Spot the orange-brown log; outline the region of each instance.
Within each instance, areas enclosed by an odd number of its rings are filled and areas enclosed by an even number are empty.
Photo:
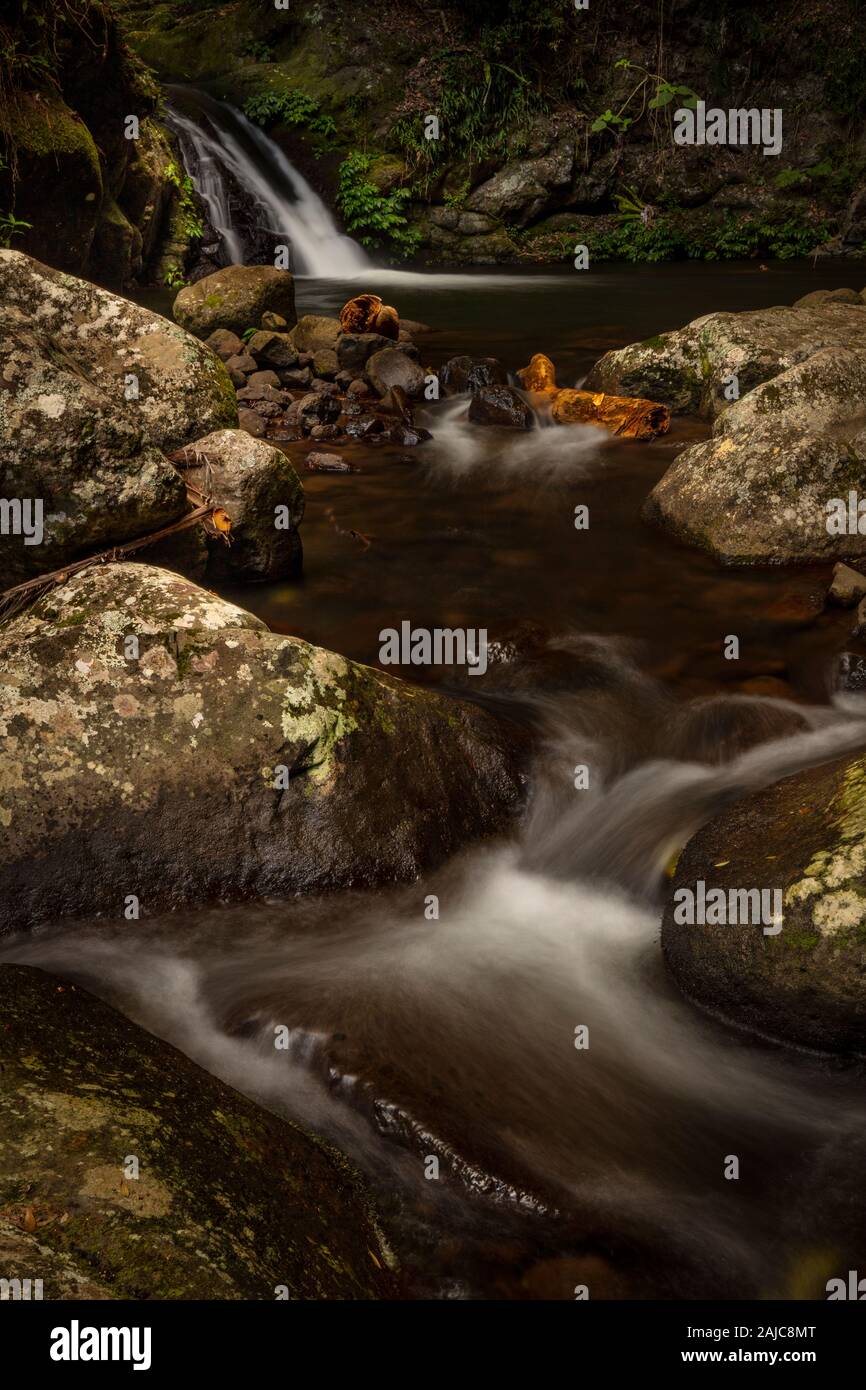
[[[638,439],[649,439],[668,432],[670,425],[670,412],[667,406],[642,398],[621,397],[609,394],[564,389],[557,392],[552,401],[552,415],[557,424],[581,423],[598,425],[617,436]]]
[[[541,353],[536,353],[531,357],[528,367],[518,370],[517,374],[524,390],[549,394],[557,391],[555,368],[550,358]]]

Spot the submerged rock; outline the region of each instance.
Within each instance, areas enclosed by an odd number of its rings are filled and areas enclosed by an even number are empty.
[[[486,386],[508,385],[507,371],[496,358],[476,358],[466,355],[462,355],[449,359],[439,371],[439,383],[446,396],[476,391]]]
[[[0,875],[0,932],[63,915],[122,914],[129,894],[147,910],[222,897],[294,892],[410,879],[472,838],[504,827],[522,793],[520,751],[487,713],[267,629],[259,619],[166,570],[123,562],[80,573],[0,629],[0,725],[6,753],[0,783],[0,821],[4,828]]]
[[[0,1248],[4,1278],[43,1278],[45,1299],[129,1299],[274,1300],[282,1285],[292,1299],[367,1299],[394,1296],[395,1286],[362,1183],[347,1161],[322,1141],[260,1108],[84,990],[24,965],[0,965],[0,1123],[5,1141],[0,1154]],[[138,1161],[138,1177],[128,1177],[130,1156]]]
[[[237,423],[236,397],[223,364],[214,353],[168,320],[87,282],[49,268],[15,251],[0,250],[0,478],[4,497],[42,499],[45,531],[41,543],[25,545],[23,535],[3,537],[0,582],[3,586],[58,567],[82,555],[150,533],[175,520],[188,509],[183,482],[164,454],[204,432]]]
[[[366,364],[366,374],[369,381],[380,396],[384,397],[395,388],[399,388],[411,399],[418,399],[423,394],[425,377],[422,367],[400,348],[387,347],[372,354]]]
[[[866,760],[856,757],[802,772],[725,810],[689,841],[679,860],[664,914],[661,943],[668,965],[687,997],[755,1032],[823,1050],[866,1051],[866,891]],[[752,889],[782,892],[782,927],[776,934],[766,934],[762,923],[750,924],[689,925],[675,921],[676,893],[684,887],[693,891],[701,879],[709,890],[720,887],[725,894]]]
[[[264,265],[230,265],[180,290],[174,302],[173,313],[177,322],[190,332],[205,338],[219,328],[227,329],[239,334],[262,323],[263,314],[269,311],[276,313],[293,325],[296,321],[293,276],[287,271]]]

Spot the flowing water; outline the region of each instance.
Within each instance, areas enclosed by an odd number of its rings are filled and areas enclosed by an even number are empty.
[[[470,426],[463,398],[421,411],[435,438],[414,451],[346,446],[361,472],[338,477],[306,474],[305,580],[229,594],[280,629],[375,664],[383,626],[487,626],[492,643],[531,623],[558,664],[528,664],[494,694],[467,693],[536,728],[538,751],[527,815],[508,840],[474,848],[407,888],[204,908],[136,922],[60,924],[3,944],[2,957],[40,964],[86,984],[238,1088],[337,1141],[369,1175],[410,1293],[444,1297],[571,1298],[576,1284],[589,1284],[592,1297],[813,1297],[863,1244],[846,1204],[860,1183],[864,1100],[862,1063],[805,1055],[741,1033],[686,1003],[666,976],[658,944],[665,864],[701,823],[742,794],[866,744],[866,706],[834,688],[834,661],[849,642],[850,614],[822,608],[829,568],[733,572],[643,526],[639,505],[680,447],[706,433],[701,421],[676,421],[670,436],[648,445],[615,440],[589,428],[538,428],[523,435]],[[418,341],[432,367],[458,351],[496,355],[512,370],[540,349],[554,357],[563,385],[579,381],[600,352],[716,309],[788,303],[808,289],[850,280],[844,267],[747,266],[610,267],[594,273],[435,275],[364,269],[361,283],[433,328]],[[333,312],[360,285],[355,266],[298,281],[299,311]],[[213,119],[218,156],[253,184],[241,138]],[[593,791],[575,793],[570,772],[580,762],[594,767]],[[454,673],[413,669],[406,674],[448,687]],[[741,636],[741,661],[723,659],[726,634]],[[726,1155],[740,1156],[741,1180],[723,1179]],[[573,529],[576,504],[590,506],[590,530]],[[426,895],[439,896],[440,919],[425,918]],[[289,1050],[274,1050],[274,1028],[288,1028]],[[308,444],[285,445],[301,470]],[[213,189],[212,220],[231,216]],[[578,1026],[589,1027],[589,1049],[574,1048]],[[202,179],[207,150],[201,136],[194,159]]]

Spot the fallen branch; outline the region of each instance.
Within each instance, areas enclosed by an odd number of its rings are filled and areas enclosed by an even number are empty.
[[[224,509],[217,507],[194,486],[187,483],[187,499],[197,504],[193,511],[170,525],[99,553],[85,557],[59,569],[24,582],[0,594],[0,622],[4,622],[72,576],[92,567],[122,560],[142,549],[186,530],[201,522],[208,535],[219,536],[226,544],[231,545],[231,520]]]

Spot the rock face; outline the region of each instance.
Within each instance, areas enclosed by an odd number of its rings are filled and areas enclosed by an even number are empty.
[[[864,314],[859,348],[825,347],[748,392],[716,418],[711,441],[693,446],[681,453],[647,499],[644,517],[663,525],[682,540],[698,545],[726,564],[791,563],[834,559],[866,553],[866,536],[831,522],[828,507],[836,498],[847,510],[849,491],[858,489],[866,476],[866,433],[860,404],[866,392],[866,318]],[[863,313],[832,305],[830,313]]]
[[[224,366],[211,351],[164,318],[84,281],[46,267],[16,251],[0,250],[0,486],[4,498],[43,499],[44,538],[41,544],[25,545],[23,536],[3,536],[0,558],[3,585],[55,568],[80,555],[145,534],[178,518],[187,508],[183,482],[163,453],[213,429],[237,423],[236,398]]]
[[[862,1053],[866,1047],[866,894],[863,887],[866,868],[866,759],[842,761],[800,773],[730,808],[697,833],[682,852],[665,911],[661,938],[665,959],[682,989],[692,999],[752,1030],[810,1047]],[[782,931],[765,936],[761,925],[684,925],[674,922],[675,892],[684,886],[693,890],[700,879],[707,889],[782,889]]]
[[[521,799],[519,753],[489,715],[292,638],[269,633],[258,619],[169,571],[126,562],[85,571],[0,629],[0,728],[5,740],[0,819],[4,827],[0,891],[0,931],[67,914],[122,913],[126,895],[137,895],[144,911],[223,896],[290,892],[407,879],[476,836],[502,827]],[[379,795],[370,799],[370,778],[379,779]]]
[[[0,965],[0,1120],[5,1141],[0,1154],[0,1248],[4,1278],[44,1279],[44,1299],[132,1299],[273,1300],[283,1285],[292,1299],[369,1299],[394,1296],[394,1286],[361,1182],[348,1163],[322,1141],[262,1110],[84,990],[22,965]],[[139,1159],[139,1177],[125,1180],[124,1163],[129,1154]]]
[[[244,429],[216,431],[173,455],[173,462],[196,487],[227,511],[232,520],[231,545],[227,546],[218,536],[209,539],[210,573],[248,582],[270,581],[299,575],[302,565],[302,548],[298,529],[304,513],[304,494],[299,478],[284,452],[264,440],[252,438]]]
[[[173,313],[178,323],[196,336],[205,338],[217,329],[225,329],[241,334],[249,328],[260,326],[263,314],[268,311],[278,314],[290,325],[296,322],[293,276],[289,272],[270,266],[253,266],[231,265],[181,289],[174,302]]]

